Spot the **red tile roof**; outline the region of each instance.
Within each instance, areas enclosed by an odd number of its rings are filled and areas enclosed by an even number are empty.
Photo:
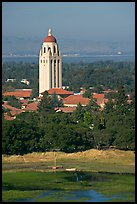
[[[2,105],[5,109],[14,110],[14,111],[19,110],[19,109],[11,106],[6,103],[2,104]]]
[[[103,110],[105,105],[108,101],[108,99],[106,98],[102,99],[104,98],[101,98],[97,99],[96,103],[100,106],[100,110]]]
[[[23,99],[19,101],[22,103],[22,107],[24,105],[26,105],[28,104],[28,100]]]
[[[58,95],[73,95],[74,93],[60,88],[52,88],[48,90],[48,93],[51,95],[55,93]]]
[[[84,106],[88,105],[88,104],[90,100],[89,98],[85,98],[81,95],[71,95],[67,97],[63,100],[64,104],[64,105],[68,106],[66,105],[77,105],[78,103],[82,103],[80,104]]]
[[[110,101],[106,98],[104,98],[104,103],[108,103],[106,102]]]
[[[65,113],[72,113],[75,109],[76,111],[76,107],[59,107],[55,109],[57,113],[58,112],[61,111]]]
[[[10,117],[7,113],[4,114],[4,118],[7,120],[14,120],[16,115],[17,115],[25,111],[36,111],[38,108],[38,102],[33,102],[29,104],[27,104],[26,108],[23,109],[19,109],[11,106],[6,103],[2,104],[3,107],[12,111],[10,111],[11,115]]]
[[[31,89],[20,89],[22,90],[17,90],[10,92],[4,92],[3,95],[6,96],[13,96],[22,98],[27,97],[28,99],[31,95],[32,91]]]
[[[2,104],[2,106],[6,109],[10,110],[11,115],[14,116],[19,114],[23,112],[23,110],[19,109],[9,105],[6,103]]]
[[[7,120],[14,120],[16,118],[11,116],[10,116],[6,113],[4,113],[4,119]]]
[[[55,37],[52,35],[50,36],[48,36],[44,38],[44,42],[52,42],[56,43],[57,42]]]
[[[104,94],[101,94],[93,93],[93,98],[99,99],[100,98],[104,98]]]
[[[11,110],[10,112],[12,116],[14,116],[18,115],[24,111],[20,109],[17,110]]]
[[[28,111],[36,111],[38,108],[38,102],[34,102],[27,104],[27,107],[23,110]]]

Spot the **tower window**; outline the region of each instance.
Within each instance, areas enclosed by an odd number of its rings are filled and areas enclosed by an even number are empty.
[[[54,53],[56,53],[56,47],[54,45]]]
[[[44,46],[44,53],[46,53],[46,48]]]

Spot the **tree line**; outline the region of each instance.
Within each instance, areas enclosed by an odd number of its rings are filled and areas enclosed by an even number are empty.
[[[47,151],[51,151],[55,149],[59,149],[64,152],[73,152],[82,151],[93,148],[100,148],[114,146],[119,149],[128,150],[135,150],[135,109],[134,100],[129,104],[126,97],[124,88],[123,86],[119,88],[118,93],[115,93],[114,100],[109,100],[105,107],[104,111],[100,111],[98,106],[92,98],[88,106],[84,107],[79,104],[74,112],[70,114],[69,113],[55,112],[54,107],[56,107],[57,103],[61,104],[60,103],[55,95],[51,99],[46,91],[39,105],[37,112],[26,112],[19,115],[12,121],[6,121],[3,115],[2,124],[2,153],[10,155],[17,154],[21,155],[32,152]]]

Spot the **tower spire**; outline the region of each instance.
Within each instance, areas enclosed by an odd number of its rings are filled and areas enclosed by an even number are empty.
[[[48,36],[51,36],[52,34],[52,29],[50,28],[49,27]]]

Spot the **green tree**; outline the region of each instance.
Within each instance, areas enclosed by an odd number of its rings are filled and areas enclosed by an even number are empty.
[[[119,129],[119,131],[117,137],[114,142],[113,144],[116,145],[117,148],[124,150],[135,150],[135,130],[128,129],[124,129],[123,128]]]
[[[123,86],[121,86],[118,91],[117,96],[116,94],[116,98],[115,101],[116,99],[115,105],[116,103],[116,110],[119,114],[123,114],[122,115],[127,113],[129,105],[128,106],[127,99],[128,99],[126,95],[125,96],[125,91]]]
[[[96,103],[96,99],[92,98],[91,99],[89,103],[86,107],[86,110],[89,111],[94,112],[98,112],[100,108],[100,106]]]
[[[103,113],[101,112],[100,118],[99,121],[99,129],[105,129],[106,127],[106,123],[105,118]]]
[[[110,99],[109,100],[105,105],[104,112],[107,113],[112,113],[114,111],[114,107],[115,103]]]
[[[54,108],[52,106],[51,102],[51,98],[48,93],[49,92],[45,91],[41,100],[38,106],[38,110],[39,112],[44,114],[46,112],[50,112],[54,110]]]
[[[4,99],[2,100],[8,101],[8,103],[9,105],[17,108],[21,108],[21,102],[14,96],[7,96],[2,98]]]
[[[83,93],[83,97],[86,98],[91,98],[91,91],[92,90],[88,89],[84,92],[86,93]]]
[[[92,118],[91,112],[85,111],[84,114],[84,124],[86,125],[91,129],[95,128],[94,127],[93,120],[93,116]]]
[[[79,122],[83,122],[84,116],[84,111],[85,113],[84,109],[80,103],[78,104],[76,109],[73,113],[74,122],[79,123]]]
[[[2,143],[2,150],[3,154],[7,154],[11,155],[14,154],[18,154],[22,155],[26,153],[32,152],[39,151],[39,140],[41,136],[41,132],[34,120],[27,120],[25,121],[24,119],[20,117],[19,120],[17,117],[15,120],[8,122],[4,120],[3,119]]]
[[[62,107],[63,105],[63,104],[62,100],[59,100],[55,91],[54,93],[51,97],[51,106],[55,108],[56,107]]]

